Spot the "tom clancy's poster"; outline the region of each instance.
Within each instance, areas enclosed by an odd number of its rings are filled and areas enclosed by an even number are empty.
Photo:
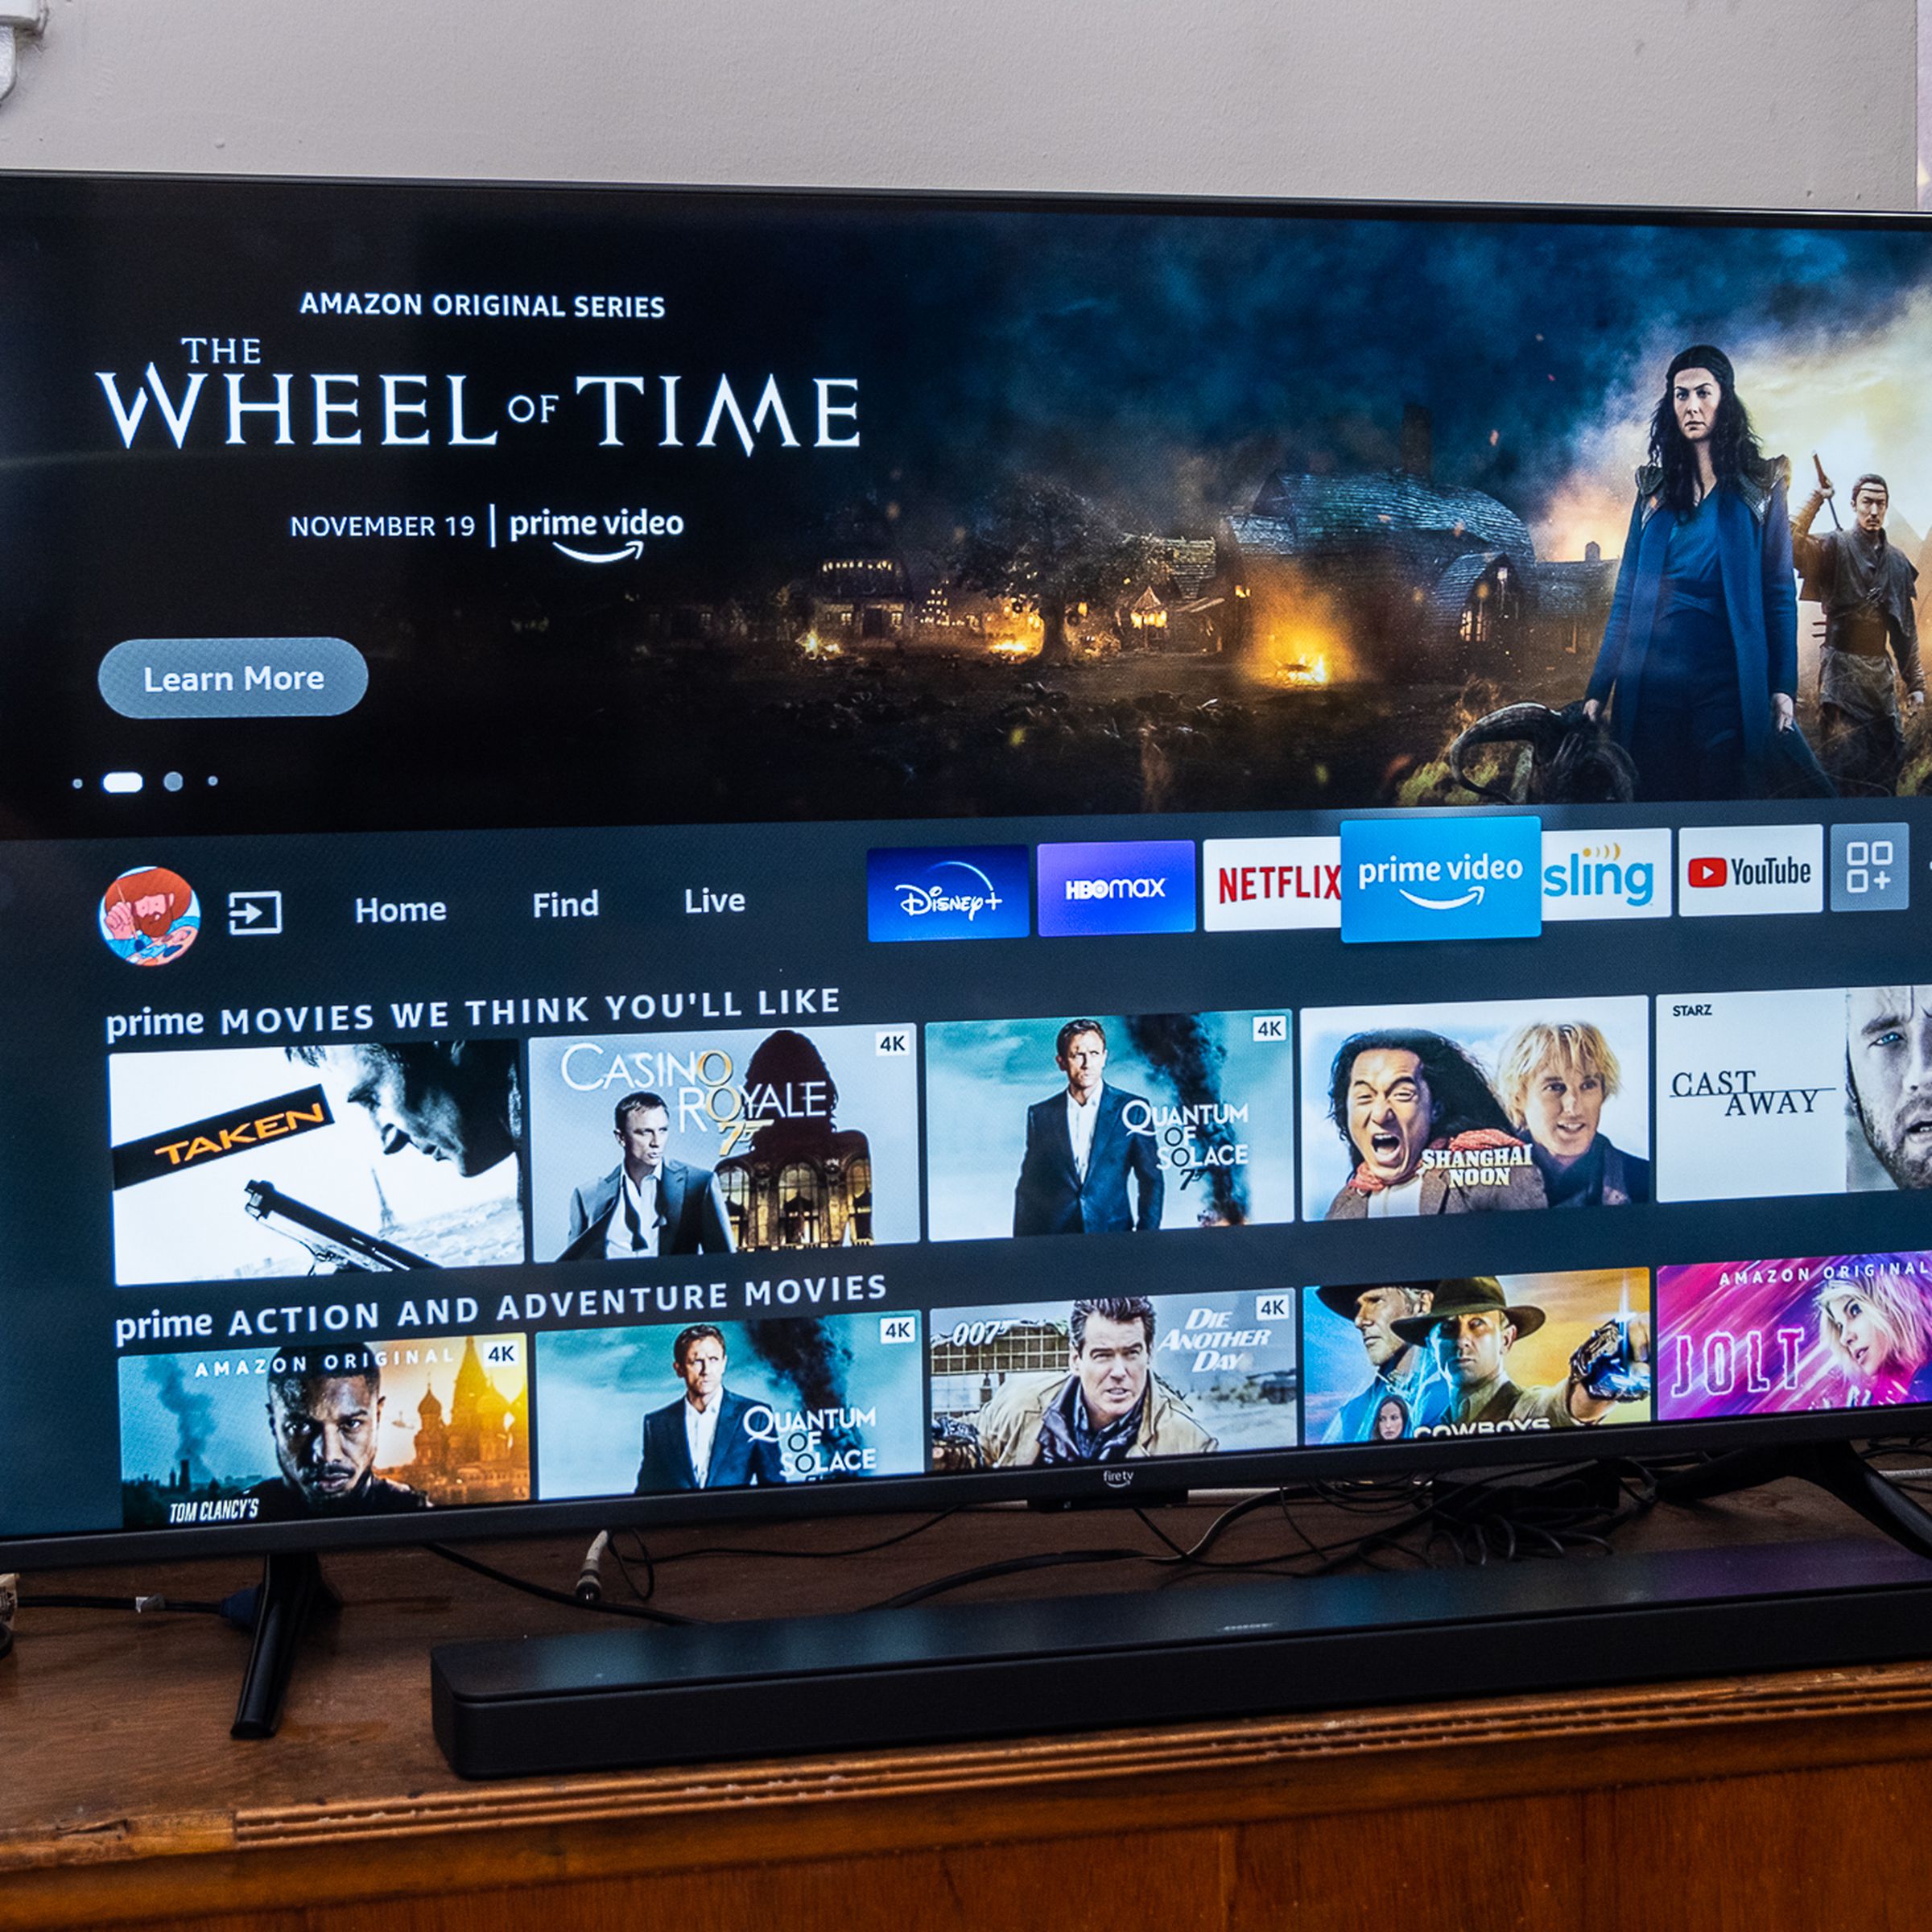
[[[1114,1462],[1143,1458],[1291,1447],[1297,1443],[1294,1295],[1291,1290],[1082,1299],[1047,1303],[933,1311],[931,1318],[931,1396],[934,1466],[942,1471]]]
[[[658,1493],[840,1480],[923,1471],[919,1317],[914,1313],[869,1313],[543,1332],[536,1344],[541,1418],[538,1488],[542,1497]]]
[[[530,1042],[534,1174],[534,1253],[538,1260],[610,1260],[733,1250],[859,1245],[919,1239],[917,1076],[910,1027],[833,1026],[544,1038]]]
[[[1292,1220],[1294,1213],[1292,1023],[1286,1010],[1195,1014],[1082,1015],[929,1025],[926,1030],[929,1232],[934,1240],[1070,1233],[1129,1232]]]
[[[1657,1276],[1658,1418],[1666,1421],[1932,1402],[1932,1255],[1916,1252],[1723,1262],[1661,1268]]]
[[[1302,1217],[1333,1220],[1555,1208],[1612,1208],[1645,1203],[1653,1198],[1649,1122],[1649,1057],[1647,1001],[1641,997],[1501,1001],[1307,1011],[1302,1016]]]
[[[1645,1270],[1606,1270],[1307,1287],[1302,1295],[1306,1432],[1311,1444],[1360,1443],[1590,1427],[1650,1421],[1653,1377],[1649,1278]]]
[[[513,1334],[122,1356],[118,1364],[124,1523],[130,1528],[314,1520],[530,1500],[530,1426],[526,1340]]]
[[[1932,517],[1932,250],[1905,224],[1853,225],[1026,206],[299,184],[117,184],[108,192],[23,180],[0,204],[0,366],[18,370],[8,454],[35,482],[1,559],[0,700],[39,727],[7,781],[40,799],[80,771],[140,766],[141,672],[115,715],[63,696],[121,640],[239,636],[237,601],[275,609],[279,632],[349,639],[376,671],[353,710],[233,747],[231,770],[267,776],[291,737],[326,728],[333,754],[383,781],[333,791],[336,823],[441,823],[488,745],[493,806],[512,824],[634,823],[642,785],[654,823],[1287,809],[1922,794],[1932,765],[1908,701],[1922,681],[1911,572]],[[313,799],[261,786],[266,812],[313,813]],[[64,531],[114,564],[76,575]],[[1736,609],[1713,585],[1767,585]]]
[[[521,1262],[524,1258],[521,1075],[516,1042],[483,1040],[114,1054],[109,1057],[115,1278],[122,1287],[206,1279]]]

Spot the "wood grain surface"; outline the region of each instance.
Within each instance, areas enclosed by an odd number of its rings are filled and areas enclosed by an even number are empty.
[[[579,1778],[467,1785],[448,1772],[429,1733],[427,1650],[435,1642],[584,1627],[583,1614],[523,1598],[414,1550],[331,1560],[345,1605],[303,1657],[280,1736],[244,1745],[226,1736],[246,1640],[208,1617],[32,1609],[35,1588],[218,1596],[250,1579],[242,1563],[27,1578],[15,1656],[0,1665],[8,1777],[0,1782],[0,1925],[479,1932],[526,1926],[1034,1929],[1505,1927],[1922,1926],[1932,1889],[1932,1666],[1917,1663],[1189,1725]],[[1029,1550],[1156,1544],[1131,1517],[960,1515],[894,1549],[839,1561],[701,1558],[661,1572],[663,1606],[711,1618],[853,1608],[931,1577]],[[1630,1541],[1645,1546],[1860,1534],[1854,1518],[1793,1484],[1649,1519]],[[1004,1580],[980,1596],[1145,1587],[1155,1572],[1111,1564]],[[744,1530],[720,1542],[825,1551],[890,1534],[887,1521]],[[582,1550],[552,1541],[477,1551],[524,1575],[567,1587]],[[1280,1521],[1242,1525],[1225,1554],[1257,1556],[1282,1544]],[[1158,1519],[1178,1538],[1212,1514],[1194,1507]],[[697,1543],[654,1538],[659,1556]]]

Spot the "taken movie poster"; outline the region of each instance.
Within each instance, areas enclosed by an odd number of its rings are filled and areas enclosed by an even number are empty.
[[[122,1287],[200,1280],[522,1262],[525,1163],[519,1046],[514,1040],[452,1040],[117,1053],[109,1057],[115,1281]]]

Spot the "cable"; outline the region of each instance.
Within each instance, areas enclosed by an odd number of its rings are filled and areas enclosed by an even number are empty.
[[[17,1607],[23,1611],[56,1608],[111,1610],[147,1614],[180,1612],[221,1616],[228,1613],[224,1603],[171,1598],[157,1593],[131,1596],[58,1593],[35,1593],[20,1596]]]
[[[869,1543],[833,1550],[727,1546],[708,1546],[663,1554],[654,1559],[657,1567],[708,1557],[737,1557],[766,1559],[829,1560],[871,1554],[907,1542],[962,1513],[963,1505],[943,1510],[907,1529]],[[635,1536],[642,1551],[642,1535]]]
[[[1158,1561],[1141,1551],[1125,1549],[1069,1550],[1017,1558],[980,1567],[916,1587],[868,1607],[872,1611],[902,1608],[978,1581],[1048,1567],[1081,1564]]]
[[[1038,1553],[980,1565],[919,1584],[868,1607],[874,1610],[905,1608],[982,1582],[1051,1567],[1137,1563],[1169,1571],[1170,1584],[1203,1575],[1329,1575],[1355,1563],[1381,1569],[1391,1555],[1421,1567],[1435,1567],[1445,1546],[1455,1563],[1474,1566],[1611,1548],[1605,1534],[1648,1510],[1657,1501],[1657,1474],[1645,1465],[1616,1463],[1615,1499],[1608,1501],[1576,1465],[1509,1472],[1452,1484],[1430,1476],[1315,1483],[1246,1496],[1219,1513],[1191,1543],[1183,1545],[1139,1508],[1133,1513],[1162,1549],[1101,1548]],[[575,1595],[530,1582],[441,1545],[426,1545],[433,1553],[485,1577],[548,1602],[671,1625],[697,1620],[648,1608],[660,1566],[704,1558],[827,1561],[864,1556],[909,1542],[962,1512],[962,1505],[864,1544],[830,1550],[715,1544],[654,1555],[639,1532],[630,1534],[646,1579],[641,1589],[612,1533],[601,1532],[587,1552]],[[1299,1546],[1247,1558],[1216,1558],[1208,1554],[1236,1521],[1269,1508],[1278,1508]],[[1290,1507],[1294,1501],[1314,1501],[1340,1513],[1377,1519],[1374,1527],[1331,1542],[1316,1542]],[[600,1569],[606,1554],[617,1565],[631,1601],[604,1600]]]
[[[426,1543],[422,1546],[440,1558],[500,1584],[542,1600],[576,1609],[634,1618],[666,1625],[687,1626],[698,1620],[635,1604],[603,1600],[585,1601],[573,1593],[556,1590],[512,1575],[441,1543]]]
[[[1241,1501],[1221,1513],[1192,1545],[1184,1549],[1137,1509],[1133,1513],[1171,1554],[1164,1556],[1142,1550],[1121,1548],[1084,1549],[1034,1554],[977,1567],[919,1585],[869,1607],[874,1610],[901,1608],[976,1583],[1049,1567],[1131,1562],[1177,1570],[1249,1571],[1283,1560],[1280,1557],[1211,1563],[1201,1554],[1239,1517],[1276,1501],[1286,1492],[1270,1491]],[[1360,1539],[1352,1539],[1347,1545],[1335,1546],[1352,1552]]]
[[[603,1557],[610,1543],[610,1533],[607,1530],[600,1530],[587,1550],[573,1592],[576,1598],[581,1604],[590,1604],[600,1601],[602,1596],[601,1565]]]
[[[639,1590],[621,1550],[613,1539],[609,1548],[609,1553],[617,1565],[621,1576],[634,1600],[641,1604],[649,1601],[654,1595],[656,1585],[656,1566],[641,1534],[633,1532],[633,1540],[637,1543],[637,1554],[646,1571],[646,1586]]]

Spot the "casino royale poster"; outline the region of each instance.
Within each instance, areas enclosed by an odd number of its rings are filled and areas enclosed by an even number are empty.
[[[291,746],[324,743],[355,773],[328,807],[344,826],[473,819],[478,756],[504,823],[688,822],[1922,795],[1928,787],[1915,570],[1932,518],[1932,242],[1907,228],[1258,211],[1214,212],[240,184],[78,185],[15,181],[0,222],[0,702],[46,722],[6,780],[23,792],[126,761],[154,717],[207,733],[244,697],[175,653],[129,663],[105,707],[72,700],[112,648],[130,639],[341,639],[367,668],[366,691],[300,686],[244,752],[270,828],[316,810],[275,778]]]
[[[919,1240],[917,1071],[906,1046],[910,1027],[833,1026],[533,1038],[528,1044],[532,1104],[534,1259],[574,1261],[739,1250],[856,1246]]]

